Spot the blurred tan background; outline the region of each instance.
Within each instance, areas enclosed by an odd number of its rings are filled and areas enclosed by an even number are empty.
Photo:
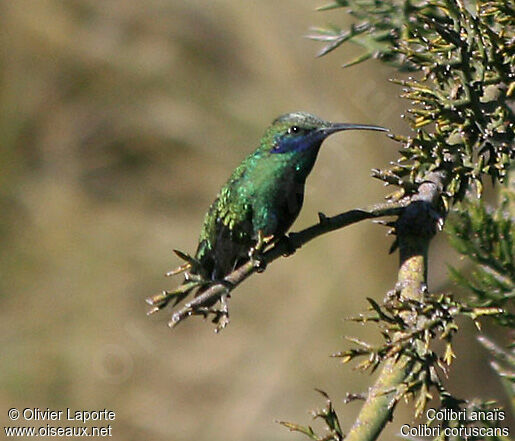
[[[172,331],[167,328],[168,310],[147,319],[144,298],[179,282],[162,276],[179,263],[171,249],[194,250],[204,212],[233,168],[254,148],[265,127],[277,114],[306,109],[330,120],[380,124],[403,132],[398,88],[386,80],[395,74],[386,66],[373,61],[343,71],[339,66],[359,52],[350,47],[318,60],[313,57],[319,46],[303,38],[310,26],[348,20],[342,12],[315,13],[313,9],[323,3],[306,0],[243,2],[234,1],[120,0],[19,0],[0,2],[1,70],[0,97],[0,161],[2,165],[0,193],[0,277],[0,419],[6,426],[9,407],[114,409],[113,440],[302,440],[275,423],[275,419],[312,423],[307,411],[324,403],[312,388],[321,387],[331,395],[347,429],[361,403],[343,404],[345,392],[365,392],[371,377],[341,366],[328,355],[344,348],[343,333],[377,340],[377,334],[342,319],[366,309],[366,295],[379,299],[395,283],[397,256],[387,254],[390,243],[383,228],[367,222],[323,237],[289,258],[278,261],[237,289],[231,301],[231,325],[217,336],[212,325],[194,317]],[[307,187],[306,203],[294,230],[316,222],[318,210],[329,215],[382,200],[386,190],[369,176],[370,170],[396,158],[397,145],[378,133],[350,132],[332,137],[326,142]],[[457,390],[465,396],[499,397],[500,389],[489,370],[485,354],[474,341],[461,341],[457,363],[471,375],[462,376]],[[432,251],[431,284],[437,288],[446,280],[446,262],[453,257],[440,237]],[[404,405],[383,439],[391,439],[403,422],[411,421],[411,411]]]

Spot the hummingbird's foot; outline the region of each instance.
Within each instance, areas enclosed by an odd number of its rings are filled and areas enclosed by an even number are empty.
[[[264,236],[263,230],[258,230],[258,238],[256,243],[254,247],[250,248],[249,253],[249,258],[255,268],[257,272],[263,272],[266,268],[267,264],[263,256],[263,252],[267,245],[274,239],[274,235]]]

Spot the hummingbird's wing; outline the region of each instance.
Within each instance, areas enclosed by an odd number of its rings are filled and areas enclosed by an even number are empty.
[[[226,275],[248,257],[248,252],[254,242],[252,220],[253,216],[252,205],[249,199],[249,194],[246,190],[244,181],[245,169],[236,169],[227,183],[220,191],[217,197],[207,212],[199,240],[199,244],[196,255],[201,264],[204,276],[213,279],[221,278]]]

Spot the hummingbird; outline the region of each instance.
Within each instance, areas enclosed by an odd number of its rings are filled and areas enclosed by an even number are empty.
[[[303,203],[306,179],[312,170],[323,141],[333,133],[348,130],[363,130],[388,131],[388,129],[373,125],[328,122],[308,112],[295,112],[282,115],[275,119],[265,132],[256,149],[235,169],[210,206],[205,216],[194,258],[182,252],[175,251],[187,263],[166,275],[173,275],[186,271],[186,279],[179,289],[146,299],[154,308],[151,312],[161,309],[174,299],[174,307],[194,289],[198,296],[210,282],[219,281],[242,264],[255,257],[256,251],[264,244],[272,244],[283,238],[299,214]]]

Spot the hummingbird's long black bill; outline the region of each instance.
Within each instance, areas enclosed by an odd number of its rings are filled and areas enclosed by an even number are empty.
[[[321,130],[327,135],[337,132],[347,130],[368,130],[388,132],[390,130],[381,126],[361,124],[343,123],[332,123],[331,125],[322,129]]]

